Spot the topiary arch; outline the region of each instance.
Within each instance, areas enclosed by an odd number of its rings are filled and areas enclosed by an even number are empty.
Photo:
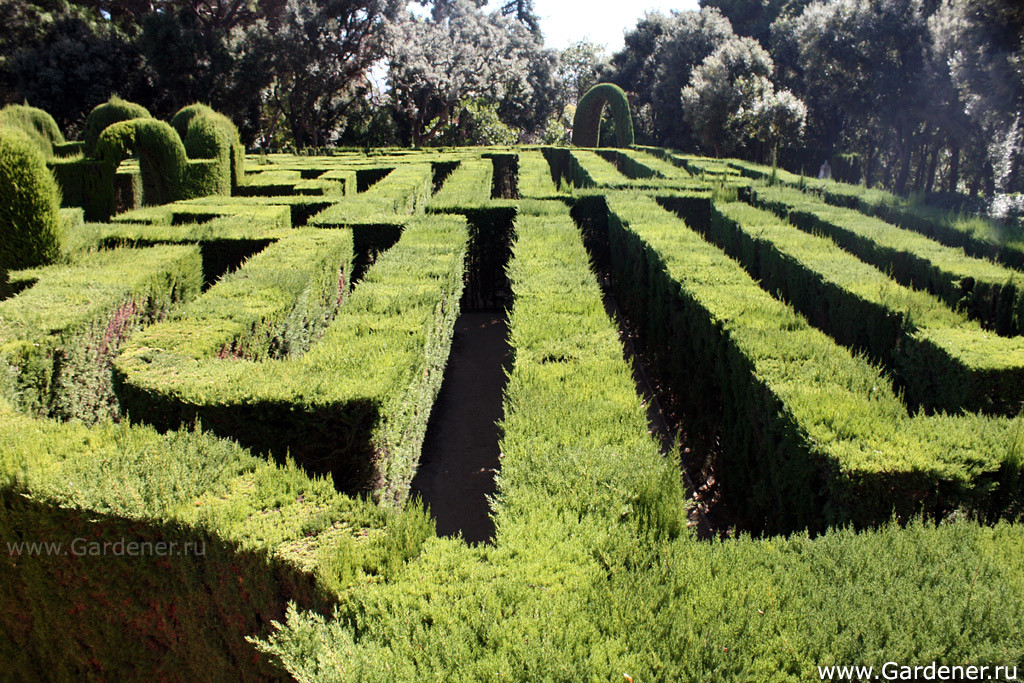
[[[625,92],[619,87],[610,83],[601,83],[589,89],[579,101],[574,118],[573,125],[572,144],[581,147],[598,147],[599,141],[601,114],[606,103],[610,106],[615,125],[617,147],[628,147],[634,144],[634,137],[630,109]]]

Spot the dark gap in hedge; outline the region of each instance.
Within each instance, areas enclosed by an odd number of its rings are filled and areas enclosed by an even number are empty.
[[[328,172],[321,168],[315,168],[313,169],[300,169],[300,178],[304,180],[311,180],[319,178],[322,174]]]
[[[518,154],[483,154],[483,158],[491,160],[493,166],[491,199],[519,199],[518,186]]]
[[[206,291],[222,277],[234,271],[248,259],[261,251],[275,241],[267,239],[212,239],[198,242],[202,261],[203,279],[202,291]],[[133,248],[142,248],[167,244],[181,244],[181,242],[119,238],[104,239],[100,244],[100,249],[113,249],[122,247]]]
[[[232,439],[255,454],[273,458],[278,464],[285,465],[289,457],[311,476],[331,474],[336,490],[352,495],[373,491],[375,451],[371,438],[374,426],[380,422],[379,405],[371,399],[359,398],[334,404],[305,406],[299,411],[291,401],[260,399],[238,404],[194,404],[162,392],[152,392],[128,384],[114,368],[115,391],[122,405],[137,406],[126,417],[132,424],[148,424],[163,433],[199,423],[203,430],[224,438]]]
[[[512,305],[512,289],[505,268],[510,259],[514,230],[515,209],[507,207],[492,208],[470,209],[462,211],[467,218],[470,238],[466,259],[466,282],[460,306],[462,311],[488,309],[502,310]]]
[[[357,190],[358,194],[364,192],[389,174],[394,170],[392,166],[387,168],[378,168],[356,169]]]
[[[448,162],[431,162],[433,175],[432,178],[432,194],[436,194],[441,188],[448,177],[459,165],[460,161],[452,161]]]
[[[610,149],[599,149],[595,152],[607,161],[613,164],[620,173],[633,180],[655,178],[657,174],[631,159],[621,151]]]
[[[644,332],[643,323],[624,297],[623,283],[616,280],[608,234],[608,208],[603,196],[592,196],[576,199],[570,213],[580,230],[601,290],[606,311],[618,326],[626,360],[630,363],[637,391],[646,404],[650,429],[658,436],[664,453],[670,453],[678,439],[683,474],[689,494],[694,495],[696,504],[691,516],[699,537],[707,538],[726,535],[734,523],[728,502],[722,499],[719,483],[720,442],[723,414],[720,395],[709,395],[706,391],[694,392],[691,387],[674,386],[660,362],[655,348]]]
[[[292,227],[300,227],[305,226],[308,222],[309,218],[331,206],[333,202],[296,202],[290,204],[291,221]]]
[[[552,180],[557,187],[572,184],[572,177],[570,167],[570,153],[568,148],[545,147],[540,150],[549,165]]]
[[[436,522],[438,534],[444,536],[459,534],[468,542],[487,542],[493,539],[494,531],[488,499],[495,491],[494,477],[500,466],[500,421],[503,417],[503,396],[513,359],[513,351],[508,340],[509,330],[507,309],[512,300],[511,284],[506,273],[514,234],[515,209],[501,207],[466,211],[470,237],[466,260],[466,285],[441,388],[430,414],[419,467],[411,490],[423,498]]]
[[[402,233],[402,226],[395,224],[367,224],[352,226],[353,234],[353,247],[354,251],[352,281],[353,286],[360,281],[367,271],[376,261],[380,254],[390,249],[399,239]]]
[[[210,221],[220,217],[224,214],[218,213],[205,213],[190,211],[179,212],[175,211],[172,214],[171,226],[175,226],[202,223]]]

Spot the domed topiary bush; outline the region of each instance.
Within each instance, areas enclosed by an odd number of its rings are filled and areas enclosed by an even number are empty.
[[[44,110],[26,105],[12,104],[0,109],[0,127],[8,127],[17,129],[21,132],[47,157],[53,156],[53,146],[64,143],[65,139],[56,122],[51,115]]]
[[[171,124],[184,142],[189,159],[215,159],[224,164],[224,169],[217,168],[209,174],[197,173],[192,194],[199,196],[210,194],[230,194],[232,189],[244,183],[244,165],[245,151],[237,128],[231,119],[204,104],[195,103],[179,110],[171,120]],[[213,182],[203,179],[202,175],[209,175]],[[229,183],[225,188],[223,177],[227,177]]]
[[[121,121],[139,118],[152,118],[150,112],[143,106],[124,100],[114,94],[109,101],[94,108],[87,117],[83,133],[84,149],[86,157],[93,157],[96,152],[96,145],[100,135],[108,126]]]
[[[60,253],[61,224],[59,215],[60,197],[57,184],[47,167],[43,154],[23,132],[7,127],[0,127],[0,208],[0,270],[13,270],[46,264],[54,261]]]

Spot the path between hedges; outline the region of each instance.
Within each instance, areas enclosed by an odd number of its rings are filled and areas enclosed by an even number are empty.
[[[505,368],[511,362],[512,352],[507,340],[508,329],[505,314],[499,311],[468,311],[461,314],[456,323],[451,353],[441,389],[429,420],[419,469],[412,483],[413,493],[419,494],[428,505],[437,524],[438,535],[447,536],[460,533],[467,542],[490,541],[494,533],[487,496],[495,492],[494,477],[500,465],[498,442],[500,430],[496,423],[503,417],[502,395],[506,381]]]

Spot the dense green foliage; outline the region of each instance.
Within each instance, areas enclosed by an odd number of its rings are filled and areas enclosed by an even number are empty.
[[[56,147],[62,146],[65,141],[64,137],[53,117],[43,110],[25,105],[11,104],[0,109],[0,127],[8,127],[17,129],[30,139],[37,148],[47,157],[53,156]]]
[[[43,154],[32,140],[17,128],[0,126],[0,223],[0,271],[4,271],[36,266],[51,262],[59,255],[62,226],[59,215],[60,195],[56,182],[47,168]]]
[[[594,86],[585,93],[578,103],[573,123],[573,144],[582,147],[597,147],[599,142],[601,114],[606,105],[610,108],[615,124],[616,142],[618,147],[630,147],[634,141],[631,111],[624,91],[616,85],[608,83],[602,83]]]
[[[844,251],[829,239],[802,232],[771,214],[740,203],[716,203],[703,234],[741,263],[767,292],[777,292],[815,325],[841,343],[863,350],[890,369],[910,406],[956,413],[962,410],[1018,414],[1024,401],[1020,383],[1024,380],[1024,338],[1007,338],[985,333],[978,324],[953,311],[933,296],[895,284],[886,274]]]
[[[961,307],[973,318],[1002,335],[1019,334],[1024,330],[1024,294],[1016,283],[1020,273],[985,260],[966,256],[962,250],[944,246],[915,232],[898,228],[854,210],[828,205],[795,189],[772,187],[754,187],[749,194],[751,201],[787,217],[796,226],[810,232],[822,232],[865,261],[887,271],[899,282],[928,290],[956,309]]]
[[[851,0],[847,2],[701,0],[701,10],[647,14],[625,35],[625,46],[613,56],[601,76],[625,88],[637,113],[638,137],[647,143],[725,153],[732,147],[745,157],[771,163],[779,142],[793,147],[781,149],[777,159],[791,171],[816,175],[828,159],[836,176],[883,186],[899,194],[944,192],[946,199],[983,192],[991,212],[998,194],[1024,190],[1024,157],[1019,116],[1024,98],[1024,80],[1016,68],[1024,55],[1024,13],[1007,0],[948,0],[943,2]],[[802,140],[800,121],[802,108],[807,116]],[[767,106],[751,106],[760,99]]]
[[[884,246],[895,240],[977,288],[993,273],[1015,274],[869,216],[876,192],[767,171],[747,164],[656,149],[519,148],[250,156],[246,181],[229,195],[209,195],[127,210],[106,223],[84,223],[82,210],[63,210],[62,264],[11,273],[0,289],[0,541],[203,542],[204,556],[78,557],[23,550],[0,560],[0,625],[8,636],[0,650],[14,677],[115,678],[366,680],[809,680],[825,665],[864,662],[1015,664],[1024,663],[1022,529],[1024,458],[1019,401],[1020,338],[1013,329],[991,332],[943,297],[896,282],[901,276],[744,200],[780,202],[793,219],[807,213]],[[503,392],[493,541],[472,547],[459,538],[438,538],[428,511],[408,497],[461,308],[506,307],[512,355]],[[174,123],[119,121],[101,135],[102,167],[144,177],[143,138],[173,147],[152,156],[202,165],[209,182],[225,183],[232,129],[201,105],[187,107]],[[691,509],[688,495],[710,485],[723,507]],[[688,431],[679,448],[660,438],[659,415]],[[700,541],[688,527],[710,525],[730,538]],[[841,209],[822,200],[825,193],[865,200]],[[710,453],[693,453],[693,434],[718,444]],[[502,295],[479,296],[487,280],[501,281]],[[638,393],[638,375],[654,393],[656,408]],[[338,490],[370,492],[375,500],[351,498]]]
[[[179,246],[137,250],[113,250],[86,255],[69,266],[59,265],[13,273],[12,282],[32,283],[20,296],[0,303],[0,365],[4,398],[28,413],[89,421],[118,415],[118,405],[112,393],[110,367],[122,344],[134,331],[163,317],[174,304],[198,296],[202,275],[199,254],[194,246]]]
[[[204,427],[232,436],[245,445],[284,457],[286,450],[315,469],[333,472],[339,485],[372,491],[382,500],[403,502],[426,426],[425,406],[431,405],[438,389],[460,295],[464,227],[451,219],[419,219],[408,224],[399,243],[377,261],[348,302],[331,315],[338,302],[339,254],[325,255],[316,245],[331,234],[317,230],[276,243],[258,258],[252,259],[233,277],[221,281],[179,317],[139,333],[116,362],[119,398],[133,417],[172,428],[200,419]],[[287,326],[288,315],[297,315],[298,328],[317,331],[287,342],[303,353],[277,359],[267,335],[254,336],[266,324]],[[253,306],[266,298],[266,315],[236,300],[235,286],[252,292]],[[269,268],[265,286],[248,275],[249,269]],[[438,289],[423,293],[418,282],[437,280]],[[339,430],[348,436],[341,441],[329,435]],[[310,308],[305,316],[297,301]]]
[[[646,420],[580,238],[561,206],[522,199],[510,272],[516,299],[510,322],[516,360],[505,395],[500,492],[495,507],[497,534],[494,545],[468,547],[454,539],[434,539],[386,583],[364,583],[354,574],[332,619],[295,609],[275,635],[259,644],[301,681],[413,680],[456,677],[469,680],[607,679],[625,675],[636,680],[803,680],[816,675],[816,666],[875,656],[918,662],[925,651],[958,661],[1014,663],[1021,659],[1019,615],[1024,598],[1014,549],[1021,544],[1020,529],[1004,525],[989,530],[965,521],[937,527],[916,522],[905,529],[890,525],[871,532],[831,531],[813,540],[799,534],[784,538],[697,542],[680,529],[681,512],[678,475],[648,434]],[[992,619],[996,604],[1006,606],[1005,615]],[[967,605],[951,617],[948,605]]]
[[[86,118],[83,132],[84,152],[87,157],[97,157],[97,145],[101,135],[111,124],[138,118],[151,118],[150,112],[141,105],[126,101],[113,94],[108,101],[93,108]]]
[[[877,523],[895,512],[905,516],[921,509],[942,512],[963,505],[982,511],[998,509],[1021,495],[1019,472],[1022,454],[1014,436],[1015,421],[979,417],[910,416],[880,371],[840,347],[762,289],[740,266],[650,199],[626,196],[608,197],[610,254],[623,304],[632,311],[664,376],[678,391],[687,412],[721,420],[723,495],[743,501],[742,515],[748,528],[774,532],[839,522]],[[709,367],[705,359],[709,355],[722,360]]]

